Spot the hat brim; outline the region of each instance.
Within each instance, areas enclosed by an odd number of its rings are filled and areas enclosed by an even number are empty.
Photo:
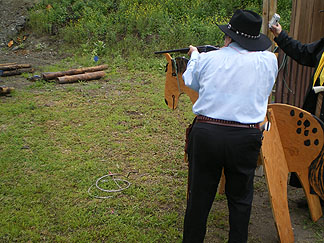
[[[229,29],[227,25],[217,25],[225,34],[229,36],[236,42],[244,48],[250,51],[263,51],[268,49],[272,44],[271,40],[265,35],[260,33],[260,37],[257,39],[250,39],[237,34],[233,31]]]

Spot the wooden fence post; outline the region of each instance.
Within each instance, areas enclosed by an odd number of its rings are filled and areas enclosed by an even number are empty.
[[[273,40],[274,36],[270,30],[269,29],[268,24],[274,14],[276,13],[277,9],[277,0],[263,0],[263,16],[262,33],[266,35],[271,39],[269,40]],[[272,51],[274,47],[274,42],[270,50]]]

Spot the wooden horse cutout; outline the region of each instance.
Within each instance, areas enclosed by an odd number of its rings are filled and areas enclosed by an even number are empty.
[[[166,75],[165,92],[165,101],[169,108],[176,109],[178,103],[179,97],[182,93],[186,93],[190,98],[191,102],[194,104],[198,98],[198,93],[185,85],[182,76],[183,72],[186,70],[188,59],[180,57],[173,59],[171,58],[170,54],[166,53],[164,54],[167,61]]]
[[[307,200],[311,217],[314,222],[318,220],[322,215],[322,211],[318,195],[310,194],[310,185],[309,174],[313,173],[309,170],[310,166],[314,163],[318,164],[319,158],[323,158],[323,142],[324,134],[321,122],[309,113],[299,108],[293,106],[282,104],[270,104],[268,108],[271,125],[270,131],[264,132],[264,138],[261,152],[262,154],[265,173],[276,226],[279,236],[281,242],[294,242],[294,237],[289,214],[287,196],[287,184],[289,172],[296,172],[302,184]],[[314,188],[323,187],[323,185],[311,183]]]

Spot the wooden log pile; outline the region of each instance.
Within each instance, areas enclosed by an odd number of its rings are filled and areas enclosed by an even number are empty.
[[[30,73],[34,72],[34,70],[30,64],[24,64],[10,63],[6,63],[4,64],[0,64],[0,76],[5,77],[9,76],[20,75],[23,73]]]
[[[10,94],[13,90],[14,92],[14,88],[12,87],[1,87],[0,85],[0,95],[5,95]]]
[[[105,72],[103,70],[107,69],[109,65],[100,65],[98,66],[81,68],[77,69],[73,69],[65,71],[55,72],[50,72],[42,73],[41,75],[42,79],[46,80],[47,81],[55,80],[56,82],[61,84],[72,83],[80,81],[87,81],[92,80],[99,79],[105,76]]]

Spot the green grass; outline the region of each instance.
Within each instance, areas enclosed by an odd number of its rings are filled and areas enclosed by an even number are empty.
[[[0,242],[164,242],[181,242],[183,220],[186,204],[187,166],[184,161],[184,139],[186,127],[193,119],[189,97],[185,95],[180,96],[178,108],[172,112],[164,103],[165,58],[124,60],[117,58],[111,59],[107,57],[101,63],[109,63],[107,74],[102,80],[62,85],[38,81],[22,88],[17,88],[11,97],[0,97]],[[208,221],[209,239],[223,242],[227,242],[228,226],[228,216],[225,195],[217,195]],[[128,180],[132,185],[122,192],[112,193],[102,192],[93,187],[97,179],[109,173],[119,174],[117,178]],[[83,55],[69,58],[49,67],[39,67],[43,71],[55,71],[82,66],[92,65],[91,56]],[[310,219],[303,224],[318,242],[322,242],[323,230],[320,225],[312,224]],[[256,236],[251,235],[248,242],[260,242]],[[90,195],[114,197],[106,199],[97,199]],[[265,187],[260,183],[255,183],[256,191]],[[103,188],[110,188],[112,182],[102,183]]]
[[[187,174],[187,166],[183,160],[183,152],[185,128],[192,121],[191,105],[188,97],[182,95],[178,110],[172,111],[164,104],[164,73],[158,69],[154,73],[128,70],[116,67],[110,67],[104,80],[66,85],[58,85],[39,81],[24,89],[19,89],[9,98],[1,97],[0,116],[0,206],[0,242],[37,242],[41,241],[56,242],[181,242],[182,224],[185,206]],[[88,195],[88,189],[100,177],[110,172],[120,174],[120,178],[126,179],[132,184],[128,189],[115,194],[110,199],[96,199]],[[91,194],[103,196],[108,194],[92,188]]]

